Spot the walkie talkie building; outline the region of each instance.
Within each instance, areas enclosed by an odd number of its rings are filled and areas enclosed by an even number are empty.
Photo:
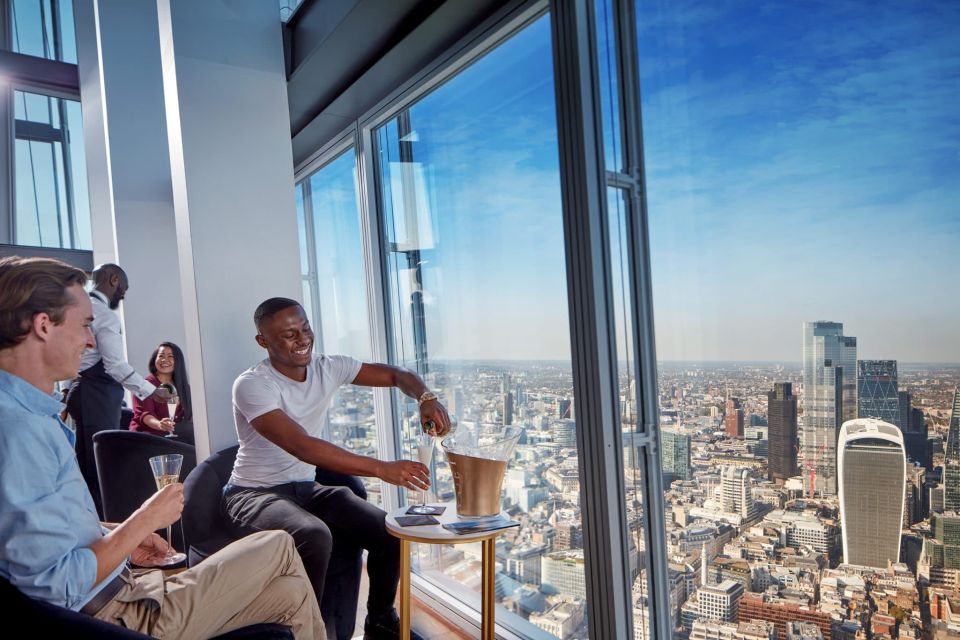
[[[838,471],[844,562],[857,565],[886,568],[888,561],[898,562],[901,538],[901,526],[903,517],[906,461],[902,432],[897,426],[875,419],[858,419],[845,422],[841,428],[838,443]]]

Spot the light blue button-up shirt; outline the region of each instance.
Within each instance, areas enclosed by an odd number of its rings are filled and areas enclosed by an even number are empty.
[[[28,596],[77,611],[122,570],[123,564],[96,587],[97,559],[89,546],[104,535],[93,501],[78,466],[74,449],[75,435],[58,417],[64,405],[19,377],[0,370],[0,574]]]

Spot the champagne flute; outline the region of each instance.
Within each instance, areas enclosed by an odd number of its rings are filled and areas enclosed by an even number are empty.
[[[173,395],[168,399],[167,404],[169,419],[174,422],[176,413],[179,403],[179,399],[178,395]],[[171,432],[164,434],[164,437],[169,438],[176,438],[179,436],[171,431]]]
[[[432,475],[431,471],[436,439],[432,435],[425,431],[419,433],[415,438],[415,443],[419,461],[428,468],[428,474]],[[432,508],[427,505],[428,495],[428,488],[421,490],[421,504],[410,507],[407,513],[422,514],[432,514]]]
[[[170,392],[170,396],[167,400],[168,417],[173,422],[175,422],[175,417],[179,402],[179,397],[175,386],[171,383],[163,383],[160,386],[166,389]],[[172,431],[163,435],[168,438],[177,438],[178,436]]]
[[[179,481],[180,474],[183,458],[182,454],[168,454],[151,457],[149,462],[158,490]],[[182,563],[187,558],[184,553],[175,551],[172,543],[171,524],[167,528],[167,536],[168,548],[165,560],[162,564],[164,566]]]

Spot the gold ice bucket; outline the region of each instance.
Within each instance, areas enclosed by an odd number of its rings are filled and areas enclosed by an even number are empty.
[[[498,517],[501,510],[501,496],[503,480],[507,466],[522,433],[520,427],[488,424],[475,424],[461,422],[455,433],[443,439],[441,445],[448,461],[454,481],[458,517],[469,519]]]

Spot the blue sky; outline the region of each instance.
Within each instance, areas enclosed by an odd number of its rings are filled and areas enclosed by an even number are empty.
[[[960,361],[960,338],[957,331],[960,218],[960,6],[956,2],[682,3],[641,4],[640,46],[644,128],[659,357],[666,359],[799,359],[802,320],[829,319],[844,322],[846,334],[858,336],[860,356],[894,358],[906,361]]]
[[[844,322],[847,334],[859,337],[860,356],[915,361],[960,361],[958,274],[960,266],[960,60],[960,3],[776,2],[671,2],[640,2],[639,31],[646,166],[650,218],[658,357],[665,360],[800,360],[802,321],[824,319]],[[541,19],[419,101],[411,110],[415,158],[421,164],[434,247],[426,256],[428,333],[432,358],[569,359],[569,342],[549,23]]]

